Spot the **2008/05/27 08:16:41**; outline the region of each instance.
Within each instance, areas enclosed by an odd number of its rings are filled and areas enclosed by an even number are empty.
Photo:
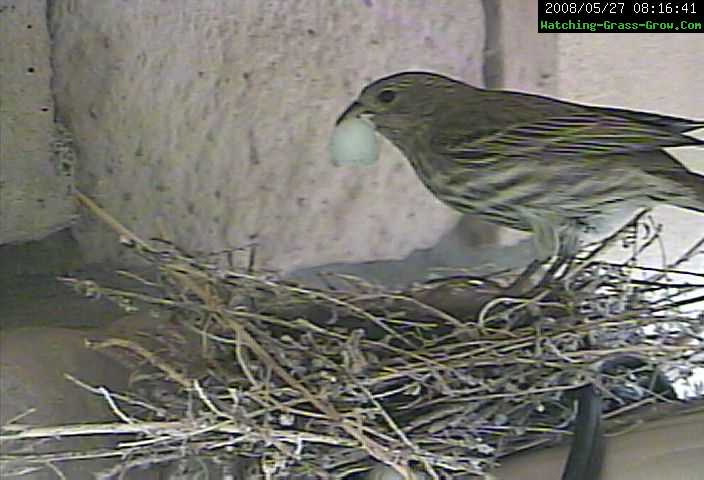
[[[698,11],[696,2],[692,1],[686,2],[659,2],[655,3],[647,2],[633,2],[629,3],[630,11],[626,10],[626,2],[543,2],[542,3],[541,13],[546,15],[575,14],[600,15],[598,14],[611,15],[634,14],[638,15],[645,14],[653,15],[654,14],[662,15],[675,14],[690,14],[695,15]]]

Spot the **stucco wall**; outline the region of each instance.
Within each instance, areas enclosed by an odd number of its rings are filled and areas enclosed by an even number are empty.
[[[282,269],[332,261],[396,257],[436,241],[458,217],[426,192],[400,154],[385,142],[380,163],[370,168],[334,168],[328,159],[327,144],[336,116],[369,80],[403,69],[418,68],[442,71],[480,84],[484,33],[480,1],[446,0],[429,10],[425,1],[334,1],[262,2],[258,0],[206,1],[139,2],[74,0],[54,3],[50,18],[54,35],[55,89],[60,116],[75,134],[80,148],[79,187],[141,237],[164,236],[192,251],[210,252],[258,242],[258,267]],[[75,232],[89,260],[120,259],[114,234],[85,215]]]
[[[52,69],[50,58],[50,41],[46,17],[46,0],[0,0],[0,244],[40,239],[70,224],[76,214],[72,193],[73,177],[73,159],[67,147],[70,139],[54,126],[54,106],[50,84]]]

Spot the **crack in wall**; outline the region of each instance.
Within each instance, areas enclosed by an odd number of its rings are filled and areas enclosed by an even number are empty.
[[[501,14],[499,0],[482,0],[482,4],[484,15],[484,22],[485,34],[483,54],[483,68],[482,73],[484,86],[487,88],[499,88],[503,86],[504,79],[503,62],[503,53],[501,38]]]

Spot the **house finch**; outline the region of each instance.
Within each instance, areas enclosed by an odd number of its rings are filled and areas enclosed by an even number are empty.
[[[404,72],[376,80],[363,89],[358,99],[347,108],[337,122],[359,117],[371,121],[375,129],[402,151],[423,183],[437,198],[458,211],[475,215],[493,223],[533,233],[538,258],[545,259],[556,253],[562,240],[578,238],[582,232],[600,232],[624,216],[661,202],[704,212],[704,176],[691,173],[662,148],[704,143],[683,133],[704,126],[704,122],[622,109],[587,106],[524,93],[480,89],[441,75],[424,72]]]

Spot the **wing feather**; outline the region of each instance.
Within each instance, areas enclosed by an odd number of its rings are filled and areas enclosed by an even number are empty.
[[[704,145],[704,141],[680,133],[695,128],[702,123],[692,121],[685,127],[686,120],[678,119],[680,123],[669,125],[664,122],[669,118],[645,113],[585,107],[583,111],[547,117],[533,122],[511,124],[499,129],[476,131],[471,134],[446,129],[447,123],[435,127],[430,140],[431,148],[437,153],[460,160],[489,162],[508,157],[538,157],[544,160],[563,158],[626,154],[657,150],[668,147],[692,145]],[[631,118],[614,114],[620,112],[632,113]]]

